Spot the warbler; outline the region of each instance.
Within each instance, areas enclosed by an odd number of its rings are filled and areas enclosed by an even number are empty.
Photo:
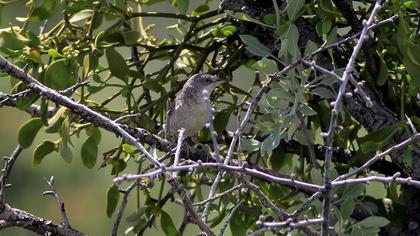
[[[206,96],[209,100],[210,95],[215,88],[225,82],[216,76],[208,74],[196,74],[187,80],[179,94],[178,94],[174,100],[168,102],[167,115],[165,129],[166,138],[169,138],[178,136],[178,132],[181,128],[185,128],[184,137],[189,137],[198,133],[209,121],[208,105],[205,99]]]

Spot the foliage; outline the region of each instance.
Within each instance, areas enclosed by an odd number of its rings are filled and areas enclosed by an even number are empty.
[[[167,101],[175,96],[187,78],[196,73],[211,73],[231,82],[216,89],[212,96],[215,109],[214,123],[222,157],[227,155],[231,139],[227,130],[234,130],[258,92],[274,76],[278,77],[265,92],[251,115],[251,121],[241,136],[240,147],[234,151],[234,158],[286,176],[319,185],[323,184],[323,153],[315,150],[325,144],[321,133],[326,132],[330,124],[331,108],[329,103],[335,100],[340,82],[332,74],[323,74],[298,60],[306,55],[305,60],[314,61],[341,76],[352,52],[355,41],[337,45],[321,53],[311,54],[323,46],[333,44],[362,30],[362,24],[354,24],[346,14],[340,10],[335,0],[294,1],[254,4],[265,9],[265,14],[226,8],[224,12],[216,9],[217,2],[180,0],[94,1],[32,1],[26,2],[26,17],[16,17],[17,22],[0,30],[0,53],[10,61],[26,70],[42,84],[113,120],[123,117],[119,122],[132,127],[139,127],[157,135],[165,122]],[[351,154],[349,160],[342,160],[334,155],[331,173],[333,179],[362,165],[376,153],[398,143],[398,138],[411,133],[405,117],[410,117],[416,127],[420,126],[418,96],[420,85],[420,44],[417,20],[419,16],[420,1],[391,0],[384,3],[377,17],[378,22],[398,14],[398,20],[377,27],[371,32],[370,51],[366,48],[358,57],[353,72],[354,76],[378,94],[381,101],[374,104],[384,106],[398,119],[374,126],[344,108],[338,115],[340,130],[334,134],[334,147]],[[32,162],[35,167],[52,152],[60,153],[65,162],[80,157],[87,168],[102,167],[116,177],[127,172],[127,166],[138,166],[139,170],[151,163],[126,139],[120,145],[104,150],[97,150],[103,135],[103,127],[89,123],[91,117],[78,116],[70,109],[60,105],[50,116],[50,108],[55,104],[30,90],[30,86],[3,73],[1,79],[9,79],[13,88],[10,94],[22,94],[15,97],[17,109],[26,110],[35,103],[40,107],[38,116],[24,123],[17,132],[20,147],[36,146]],[[367,194],[368,185],[353,184],[334,189],[330,224],[339,235],[373,235],[393,219],[392,226],[403,225],[402,219],[392,210],[403,206],[401,190],[392,185],[385,185],[387,192],[383,198],[390,201],[389,208]],[[208,223],[212,229],[221,227],[241,198],[244,202],[230,219],[231,235],[244,235],[259,229],[258,217],[263,214],[265,222],[281,219],[269,208],[263,207],[257,191],[243,188],[214,201],[211,205]],[[126,220],[127,233],[144,232],[157,217],[160,221],[161,232],[167,235],[180,235],[183,229],[177,228],[178,220],[165,208],[164,193],[171,194],[161,182],[143,178],[137,190],[142,192],[148,197]],[[291,213],[300,207],[312,193],[254,178],[252,182],[279,208]],[[204,201],[219,169],[199,170],[180,175],[180,183],[196,201]],[[106,212],[107,217],[114,216],[122,197],[122,187],[113,184],[108,190]],[[411,151],[405,151],[403,162],[393,155],[390,159],[398,164],[395,170],[410,176],[415,168]],[[316,218],[322,215],[322,201],[316,200],[296,215],[293,219]],[[364,19],[370,15],[374,1],[354,1],[356,19]],[[220,193],[242,183],[241,179],[226,174],[216,192]],[[83,131],[87,133],[79,154],[74,153],[72,141],[78,138]],[[60,137],[55,140],[44,139],[41,143],[32,143],[38,133],[53,133]],[[211,135],[206,127],[198,135],[198,142],[211,144]],[[145,19],[159,17],[165,19],[167,25],[146,24]],[[0,5],[0,12],[17,5],[12,1],[2,1]],[[169,1],[175,13],[160,12],[160,7],[168,5]],[[290,65],[294,66],[284,74],[275,74]],[[156,147],[145,142],[146,149],[152,152]],[[378,59],[377,64],[369,60],[368,54]],[[361,209],[367,214],[360,216],[354,209]],[[157,196],[151,193],[154,188],[161,193]],[[281,233],[286,233],[288,228],[277,229]],[[319,230],[321,225],[313,225],[314,230]],[[166,30],[163,37],[157,30]],[[78,86],[84,82],[89,82],[88,86]],[[353,84],[348,86],[348,92],[353,90]],[[66,91],[76,85],[75,91]],[[136,118],[123,116],[137,114]],[[303,232],[299,227],[293,233]]]

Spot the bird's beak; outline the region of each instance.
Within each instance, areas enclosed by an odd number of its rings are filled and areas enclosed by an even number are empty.
[[[214,82],[214,83],[216,87],[220,85],[229,82],[226,80],[224,80],[220,78],[218,78],[218,80]]]

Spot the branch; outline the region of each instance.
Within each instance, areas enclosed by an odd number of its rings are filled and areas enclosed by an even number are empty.
[[[8,204],[3,204],[0,215],[0,230],[5,228],[12,227],[20,227],[41,235],[51,235],[74,236],[85,236],[86,234],[60,224],[55,223],[49,220],[33,215],[22,210],[10,207]]]
[[[220,163],[203,163],[199,162],[199,163],[174,167],[161,168],[154,171],[148,173],[135,175],[131,174],[126,174],[119,177],[114,178],[114,183],[120,184],[125,181],[130,181],[143,178],[150,178],[155,177],[163,173],[177,171],[189,171],[197,169],[220,169],[232,173],[246,174],[252,176],[269,181],[269,182],[277,184],[281,184],[293,187],[311,192],[315,192],[323,190],[323,187],[315,184],[300,181],[293,178],[283,178],[275,176],[250,168],[243,166],[236,166],[228,165]]]
[[[340,81],[341,82],[336,100],[333,103],[333,108],[331,114],[330,123],[328,131],[324,136],[326,144],[327,150],[325,157],[324,166],[324,186],[325,190],[323,194],[324,198],[323,201],[322,214],[324,221],[322,225],[321,234],[324,235],[329,235],[330,207],[331,202],[330,195],[331,188],[330,171],[330,167],[333,151],[332,153],[333,145],[334,135],[337,125],[337,120],[338,114],[341,109],[347,84],[350,78],[351,74],[354,69],[354,64],[356,60],[358,54],[362,47],[364,41],[368,39],[368,27],[372,24],[374,20],[376,15],[380,8],[381,0],[377,0],[373,9],[371,15],[368,20],[363,22],[363,29],[356,46],[355,46],[347,64],[346,68]]]
[[[27,84],[30,89],[39,93],[48,99],[66,107],[70,109],[73,113],[81,115],[84,119],[90,121],[95,124],[101,127],[111,131],[116,134],[121,136],[129,142],[138,148],[155,166],[160,167],[161,165],[158,161],[154,159],[141,143],[138,142],[135,138],[122,128],[114,121],[95,111],[81,104],[77,103],[73,101],[69,98],[60,94],[60,93],[43,85],[30,75],[26,73],[21,69],[13,64],[9,62],[2,56],[0,56],[0,67],[3,71]]]
[[[56,201],[57,205],[60,210],[61,215],[62,215],[64,227],[71,228],[67,215],[65,209],[64,204],[60,199],[56,191],[55,186],[55,181],[53,176],[51,176],[50,180],[44,178],[49,186],[50,186],[51,189],[52,190],[43,192],[43,195],[50,195],[54,197]]]
[[[9,177],[12,170],[14,164],[19,155],[21,154],[22,149],[19,144],[13,152],[10,157],[4,157],[5,162],[4,167],[1,172],[0,181],[0,206],[5,203],[4,200],[5,195],[5,191],[7,187],[7,178]]]

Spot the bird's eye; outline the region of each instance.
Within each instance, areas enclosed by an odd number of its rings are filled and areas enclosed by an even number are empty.
[[[212,82],[211,78],[206,78],[206,82],[208,83]]]

